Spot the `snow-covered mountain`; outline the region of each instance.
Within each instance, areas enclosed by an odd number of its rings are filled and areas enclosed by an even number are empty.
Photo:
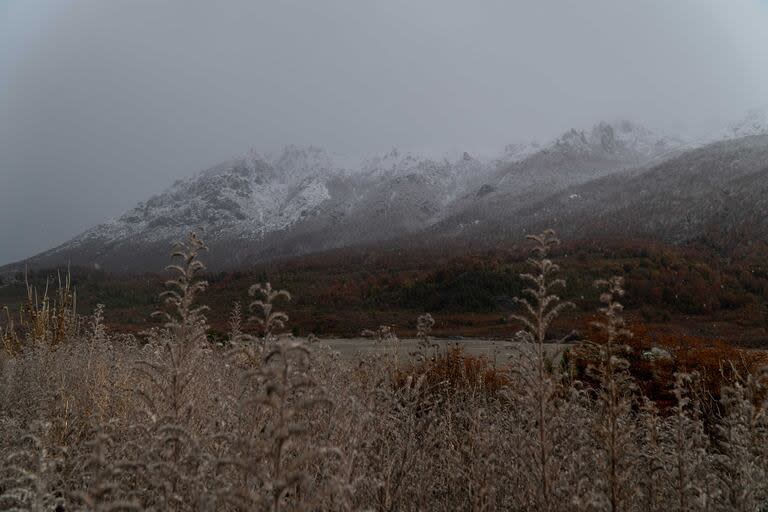
[[[445,209],[445,215],[432,231],[450,235],[463,235],[467,229],[473,230],[484,224],[498,226],[517,216],[518,212],[550,195],[569,187],[623,171],[651,164],[669,157],[686,144],[682,139],[656,135],[646,128],[628,121],[620,121],[612,123],[600,122],[589,130],[570,130],[524,159],[497,166],[495,170]]]
[[[674,243],[705,240],[708,245],[726,247],[756,239],[768,239],[768,109],[753,109],[746,116],[710,138],[693,142],[664,138],[654,142],[644,129],[626,126],[618,142],[612,141],[611,132],[616,133],[616,126],[597,125],[591,133],[573,131],[560,138],[549,151],[534,155],[528,160],[512,165],[506,172],[516,182],[506,190],[501,189],[506,175],[481,190],[486,196],[486,201],[474,201],[474,208],[453,208],[454,214],[429,229],[431,237],[458,237],[475,242],[494,244],[501,238],[521,238],[525,233],[553,227],[565,237],[648,237]],[[568,160],[571,173],[557,174],[543,164],[534,166],[533,161],[545,162],[551,158]],[[623,147],[621,161],[635,163],[622,172],[611,165],[601,166],[611,159],[616,147]],[[532,169],[538,173],[537,177],[526,176],[521,180],[522,173]],[[586,165],[580,154],[589,154],[591,165]],[[632,159],[632,153],[639,154],[639,159]]]
[[[768,135],[768,107],[752,108],[743,118],[729,126],[724,138],[736,138],[759,135]]]
[[[673,243],[683,243],[702,239],[710,246],[726,248],[760,239],[768,241],[768,133],[718,141],[686,152],[645,169],[611,175],[568,188],[522,210],[506,226],[511,230],[521,233],[527,230],[538,230],[551,227],[567,237],[584,237],[607,236],[621,238],[633,237],[652,238]],[[488,226],[483,233],[475,233],[476,237],[492,236],[493,228]]]
[[[602,122],[587,130],[570,130],[550,143],[509,145],[495,158],[479,158],[468,153],[455,157],[433,158],[394,150],[365,159],[357,165],[343,164],[321,148],[289,146],[272,156],[253,152],[178,182],[119,217],[91,229],[63,245],[29,259],[26,263],[38,267],[66,264],[96,266],[113,271],[144,271],[162,268],[172,244],[191,230],[201,230],[212,249],[208,259],[212,268],[237,267],[261,260],[363,243],[380,242],[420,232],[441,225],[457,225],[469,220],[501,218],[549,193],[666,157],[683,144],[681,140],[656,135],[642,126],[626,121],[611,123]]]

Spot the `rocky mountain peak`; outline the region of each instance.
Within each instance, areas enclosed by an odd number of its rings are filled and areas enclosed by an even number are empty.
[[[288,145],[281,152],[273,156],[269,160],[271,165],[275,171],[276,176],[283,181],[289,181],[306,178],[312,175],[326,175],[336,171],[336,166],[332,158],[324,149],[313,146],[301,147],[293,145]]]
[[[181,180],[118,218],[95,227],[67,243],[46,253],[43,262],[71,261],[111,268],[132,268],[140,265],[124,255],[140,250],[160,259],[168,245],[191,229],[203,228],[220,247],[240,247],[243,254],[224,253],[221,257],[229,265],[237,265],[249,254],[259,254],[263,257],[303,253],[368,241],[382,240],[424,230],[457,214],[477,219],[481,216],[508,215],[511,204],[518,208],[540,196],[642,163],[673,143],[630,121],[601,122],[586,130],[570,130],[549,144],[509,144],[497,159],[479,158],[469,151],[458,151],[435,158],[394,149],[353,164],[318,147],[290,145],[273,154],[251,150],[241,157]]]
[[[762,135],[768,134],[768,107],[757,107],[748,111],[744,118],[734,123],[730,126],[726,136],[728,138],[738,138],[747,136]]]
[[[555,150],[573,152],[583,154],[601,154],[623,158],[638,160],[653,158],[683,145],[683,140],[657,134],[641,125],[625,119],[613,122],[602,121],[596,124],[588,131],[572,129],[559,137],[550,146]]]
[[[617,138],[613,126],[605,122],[601,122],[593,127],[591,135],[592,140],[602,148],[605,152],[613,154],[617,149]]]
[[[532,142],[528,143],[517,143],[507,144],[504,148],[503,154],[501,156],[497,161],[500,163],[509,163],[522,160],[535,153],[541,150],[542,146],[537,142]]]

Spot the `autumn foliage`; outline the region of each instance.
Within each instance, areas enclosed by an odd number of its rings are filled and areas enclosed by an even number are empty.
[[[435,393],[453,396],[465,394],[481,394],[489,397],[494,396],[509,382],[507,365],[497,367],[485,357],[468,354],[462,346],[452,346],[445,349],[432,359],[411,365],[397,371],[394,380],[395,386],[402,386],[407,379],[424,379],[428,389]]]

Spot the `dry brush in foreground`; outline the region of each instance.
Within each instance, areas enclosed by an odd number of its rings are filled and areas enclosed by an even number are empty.
[[[664,402],[645,396],[630,362],[644,360],[644,371],[670,374],[670,355],[661,350],[638,355],[622,318],[622,282],[617,277],[597,283],[602,304],[593,334],[561,355],[547,349],[550,325],[568,304],[555,295],[565,285],[548,253],[559,243],[551,231],[532,237],[531,272],[522,277],[531,284],[519,301],[516,357],[499,366],[442,345],[431,338],[432,316],[418,318],[418,350],[408,358],[400,357],[392,331],[381,331],[382,354],[349,363],[316,340],[305,341],[279,335],[289,318],[282,310],[290,295],[265,283],[250,287],[250,305],[234,308],[228,340],[215,346],[208,341],[205,307],[198,304],[207,284],[201,279],[203,243],[193,235],[176,251],[164,299],[163,326],[138,337],[107,333],[100,308],[91,319],[70,319],[66,287],[59,310],[30,303],[27,319],[0,332],[5,349],[0,362],[0,510],[525,510],[547,511],[764,510],[768,501],[768,419],[765,414],[768,373],[745,360],[722,362],[723,383],[715,392],[694,372],[677,371],[666,383]]]

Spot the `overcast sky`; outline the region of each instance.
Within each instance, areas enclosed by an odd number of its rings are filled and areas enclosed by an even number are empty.
[[[768,4],[762,0],[513,0],[456,2],[447,0],[274,0],[0,0],[0,264],[58,245],[91,226],[119,214],[180,178],[253,148],[267,152],[287,144],[318,145],[335,152],[363,154],[391,149],[500,151],[506,143],[546,139],[572,127],[587,127],[601,119],[630,118],[660,131],[696,135],[719,127],[768,99]]]

